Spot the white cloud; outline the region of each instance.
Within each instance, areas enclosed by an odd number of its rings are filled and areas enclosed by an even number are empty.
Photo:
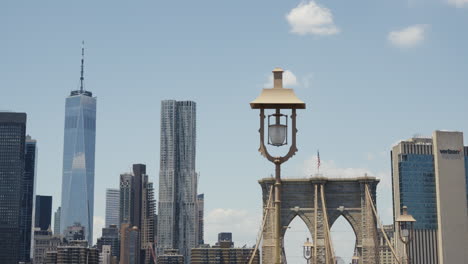
[[[297,78],[291,71],[288,70],[285,70],[283,74],[283,86],[287,88],[290,87],[299,85],[299,81],[298,83]],[[269,88],[273,87],[273,75],[269,74],[267,82],[264,85],[265,88]]]
[[[388,35],[388,39],[393,45],[406,48],[409,47],[413,47],[421,43],[425,39],[425,35],[428,25],[420,24],[415,25],[399,30],[395,31],[391,31]]]
[[[97,238],[101,237],[102,229],[105,225],[105,220],[103,217],[99,216],[94,216],[93,219],[93,243],[96,244]]]
[[[467,6],[468,6],[468,0],[448,0],[448,3],[457,7],[457,8],[461,8]]]
[[[332,13],[328,8],[320,6],[313,1],[307,2],[309,3],[304,2],[300,3],[297,7],[293,8],[286,16],[286,18],[291,27],[291,32],[296,34],[303,35],[309,34],[324,35],[331,35],[339,33],[339,28],[335,26]]]
[[[237,246],[242,246],[246,243],[249,247],[255,245],[258,232],[260,227],[261,213],[254,215],[245,210],[239,209],[230,209],[218,208],[209,212],[205,218],[205,243],[210,243],[212,244],[217,241],[217,234],[221,232],[229,232],[233,233],[233,240]]]

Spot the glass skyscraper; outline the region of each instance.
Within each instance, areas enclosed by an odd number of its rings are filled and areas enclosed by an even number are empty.
[[[80,90],[72,91],[70,95],[66,100],[65,113],[63,164],[61,207],[61,212],[60,225],[62,232],[68,227],[78,223],[85,228],[85,237],[89,244],[92,245],[94,201],[94,182],[95,160],[96,117],[96,97],[93,97],[91,92],[83,90],[83,59],[82,59],[81,84]]]
[[[464,178],[468,181],[468,147],[450,147],[438,148],[435,143],[437,139],[433,138],[414,138],[401,142],[393,147],[391,156],[392,160],[392,175],[394,214],[395,219],[400,215],[402,206],[408,206],[408,211],[416,220],[414,227],[415,231],[413,240],[409,245],[409,252],[412,263],[419,264],[438,264],[441,257],[441,248],[445,250],[450,247],[441,244],[439,236],[440,222],[439,211],[443,212],[444,217],[453,218],[459,217],[450,213],[446,205],[438,205],[438,197],[446,197],[452,190],[443,184],[453,184],[460,180],[458,173],[449,167],[442,167],[440,163],[446,160],[464,162],[464,171],[461,180],[465,186]],[[465,205],[465,211],[468,206],[468,186],[468,182],[463,191],[463,197],[467,196],[467,200],[461,199],[460,203]],[[398,238],[396,241],[397,247],[401,254],[403,246]],[[456,133],[452,132],[439,132],[434,133],[446,133],[449,139],[453,138]],[[436,157],[438,153],[445,153],[441,156],[442,161],[437,162]],[[395,237],[399,236],[399,230],[395,227]],[[455,206],[455,201],[449,198],[450,203]],[[437,182],[439,179],[439,187]],[[437,175],[438,166],[439,171]]]
[[[30,259],[32,231],[34,200],[35,191],[36,171],[37,150],[36,141],[27,134],[25,144],[25,169],[22,183],[21,204],[20,227],[20,235],[21,239],[20,246],[20,261],[24,262],[28,262]]]
[[[106,189],[106,208],[105,223],[105,227],[107,228],[111,226],[109,225],[114,225],[119,226],[119,211],[120,193],[120,189],[115,189],[110,188]]]
[[[20,223],[22,185],[25,166],[25,142],[26,120],[26,113],[0,112],[0,259],[2,264],[17,264],[20,259],[20,246],[22,241]]]
[[[197,198],[197,174],[195,170],[196,142],[196,103],[192,101],[184,101],[167,100],[162,101],[161,110],[160,161],[159,190],[158,222],[157,226],[158,254],[162,254],[165,249],[178,249],[181,254],[184,255],[186,263],[190,261],[190,250],[198,246],[199,240],[198,232],[199,224]]]

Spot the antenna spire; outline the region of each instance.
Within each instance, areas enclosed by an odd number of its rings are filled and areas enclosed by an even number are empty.
[[[83,90],[84,73],[84,41],[82,41],[82,54],[81,65],[81,69],[80,86],[80,93],[83,93],[84,88]]]

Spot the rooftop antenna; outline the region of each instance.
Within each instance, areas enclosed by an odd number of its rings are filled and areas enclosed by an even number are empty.
[[[83,93],[83,89],[84,73],[84,41],[82,41],[82,54],[81,65],[81,69],[80,86],[80,93]]]

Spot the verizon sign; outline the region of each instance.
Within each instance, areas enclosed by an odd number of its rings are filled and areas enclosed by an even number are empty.
[[[463,156],[463,149],[443,149],[439,150],[440,154],[441,154],[442,158],[447,159],[461,159]]]

